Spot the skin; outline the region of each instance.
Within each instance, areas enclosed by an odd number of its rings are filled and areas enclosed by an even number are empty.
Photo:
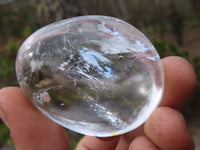
[[[109,138],[99,138],[88,136],[84,136],[79,143],[76,149],[77,150],[129,150],[194,150],[194,142],[188,130],[184,119],[180,112],[179,112],[184,105],[195,86],[196,80],[194,71],[191,65],[185,60],[179,57],[167,57],[162,60],[165,73],[165,86],[164,95],[160,105],[151,115],[147,121],[139,128],[133,131],[120,136]],[[17,150],[42,150],[46,149],[51,150],[69,150],[69,141],[68,136],[63,127],[60,126],[42,115],[29,101],[20,88],[16,87],[7,87],[0,90],[0,117],[6,124],[10,130],[12,138]]]

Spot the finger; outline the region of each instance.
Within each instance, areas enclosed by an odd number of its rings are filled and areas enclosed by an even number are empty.
[[[184,105],[188,98],[192,92],[195,86],[196,82],[196,78],[194,70],[190,63],[181,57],[171,56],[172,57],[167,57],[163,59],[162,60],[163,65],[165,74],[165,89],[164,93],[160,106],[167,106],[176,109],[180,110]]]
[[[78,144],[76,148],[76,150],[114,150],[118,141],[119,137],[115,137],[111,139],[106,141],[104,140],[102,140],[98,138],[89,136],[85,136]]]
[[[180,112],[177,111],[168,107],[161,107],[155,110],[145,124],[144,129],[145,133],[151,141],[153,141],[160,149],[165,150],[194,150],[194,143],[190,134],[187,129],[185,121],[183,117]]]
[[[42,115],[29,101],[25,96],[21,90],[20,88],[12,87],[8,87],[10,88],[5,88],[0,90],[0,116],[6,124],[10,130],[11,134],[11,136],[16,147],[16,149],[23,150],[45,150],[43,149],[53,150],[57,149],[62,150],[67,150],[69,146],[68,139],[68,137],[64,129],[55,123],[51,121]]]
[[[196,79],[194,71],[191,65],[184,59],[179,57],[178,57],[173,56],[162,59],[162,61],[165,74],[165,88],[162,100],[160,105],[162,106],[166,106],[171,107],[177,109],[181,109],[185,103],[189,96],[193,90],[196,82]],[[126,149],[134,138],[139,135],[143,135],[143,129],[140,128],[128,133],[123,135],[120,139],[118,144],[117,149]]]
[[[154,143],[145,136],[138,136],[138,137],[134,139],[134,140],[130,145],[129,149],[127,150],[160,150]]]
[[[116,150],[128,149],[128,148],[130,144],[133,140],[134,139],[139,136],[143,134],[144,133],[143,130],[143,125],[134,130],[125,134],[121,135],[121,136],[118,143],[116,147]]]

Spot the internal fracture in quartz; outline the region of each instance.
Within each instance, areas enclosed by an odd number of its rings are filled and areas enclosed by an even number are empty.
[[[163,71],[159,56],[151,43],[144,35],[131,25],[121,20],[115,18],[103,16],[84,16],[64,20],[44,27],[32,34],[22,45],[19,50],[16,62],[16,67],[17,77],[21,87],[34,105],[46,116],[67,128],[80,133],[95,136],[110,136],[124,133],[134,129],[143,123],[149,117],[151,113],[158,105],[162,95],[164,83]]]

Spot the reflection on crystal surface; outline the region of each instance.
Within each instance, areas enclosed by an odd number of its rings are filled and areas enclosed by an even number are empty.
[[[159,103],[163,90],[163,72],[161,63],[158,55],[153,46],[145,36],[135,28],[127,23],[116,18],[101,16],[84,16],[65,20],[49,25],[39,30],[30,36],[22,45],[19,50],[16,62],[16,67],[17,77],[20,85],[35,106],[44,114],[58,123],[74,131],[94,136],[110,136],[124,133],[134,129],[143,123],[149,116]]]

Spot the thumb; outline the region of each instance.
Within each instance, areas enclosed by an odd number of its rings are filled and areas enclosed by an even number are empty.
[[[42,150],[46,149],[51,150],[65,150],[69,149],[69,143],[67,134],[63,128],[42,115],[29,101],[20,88],[14,87],[9,87],[0,90],[0,116],[2,120],[3,120],[10,130],[13,141],[17,149],[24,150]]]

